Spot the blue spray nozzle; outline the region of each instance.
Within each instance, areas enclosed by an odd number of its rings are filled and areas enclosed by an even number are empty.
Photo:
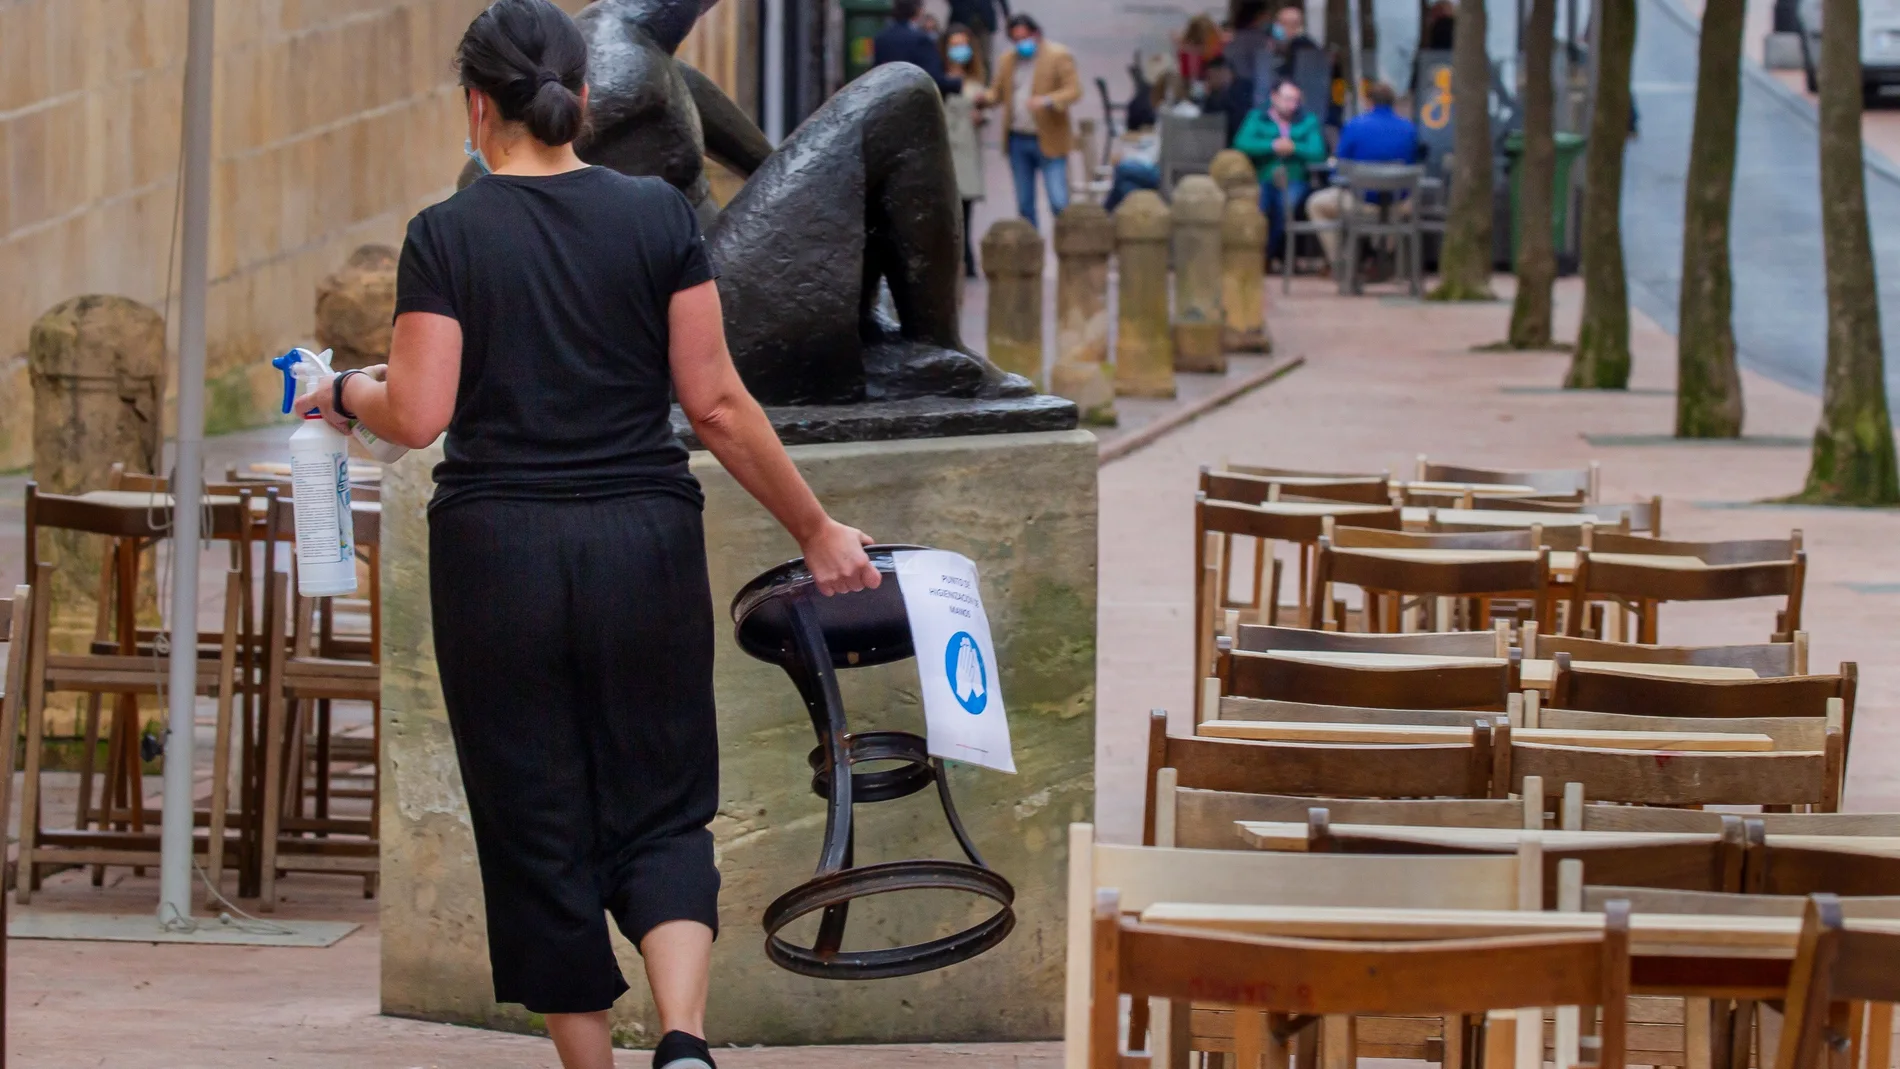
[[[283,398],[281,404],[281,412],[289,414],[297,395],[297,378],[295,369],[303,360],[303,350],[294,349],[271,361],[273,367],[283,374]]]
[[[283,374],[284,391],[281,410],[285,414],[290,413],[306,377],[313,385],[320,376],[329,372],[328,362],[329,350],[319,355],[302,348],[295,348],[271,361],[272,366]],[[313,408],[303,415],[309,417],[320,415],[320,409]]]

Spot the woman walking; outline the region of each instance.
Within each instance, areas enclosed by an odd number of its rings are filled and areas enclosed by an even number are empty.
[[[431,593],[438,666],[471,814],[483,880],[495,997],[543,1015],[565,1069],[605,1069],[613,1065],[608,1010],[627,987],[610,949],[607,914],[640,952],[664,1033],[653,1058],[657,1069],[712,1069],[704,1022],[719,881],[708,824],[719,800],[712,680],[713,622],[698,486],[667,417],[671,390],[719,462],[795,536],[824,594],[878,585],[860,532],[831,520],[807,487],[737,375],[726,348],[716,279],[688,201],[668,183],[584,165],[572,147],[585,122],[587,48],[574,22],[548,0],[499,0],[471,22],[457,54],[473,156],[487,174],[411,221],[401,259],[389,365],[328,379],[304,402],[335,422],[354,417],[384,438],[418,448],[448,431],[430,514]]]
[[[946,75],[963,80],[961,90],[944,96],[948,134],[963,211],[963,230],[965,274],[969,279],[977,276],[977,265],[973,250],[973,207],[984,195],[984,179],[979,139],[979,127],[984,120],[979,110],[988,105],[987,74],[983,57],[976,51],[974,34],[965,26],[952,24],[942,38]]]

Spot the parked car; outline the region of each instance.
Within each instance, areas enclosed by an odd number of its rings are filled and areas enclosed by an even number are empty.
[[[1869,101],[1900,94],[1900,0],[1863,0],[1861,7],[1861,62],[1864,94]],[[1822,22],[1822,0],[1801,0],[1797,11],[1806,82],[1809,92],[1818,92],[1817,66],[1820,54],[1820,38]]]

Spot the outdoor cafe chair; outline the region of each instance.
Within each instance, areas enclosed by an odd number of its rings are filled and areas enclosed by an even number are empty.
[[[1331,589],[1335,582],[1360,587],[1366,594],[1364,620],[1368,631],[1402,631],[1405,600],[1416,599],[1435,616],[1442,616],[1462,599],[1472,624],[1488,625],[1494,599],[1527,600],[1534,606],[1533,619],[1548,620],[1550,605],[1548,552],[1538,547],[1529,529],[1437,534],[1413,534],[1337,526],[1330,537],[1322,537],[1318,545],[1312,595],[1315,626],[1324,628],[1330,608],[1340,629],[1346,628],[1343,604],[1334,606]]]
[[[1422,632],[1395,634],[1365,634],[1315,631],[1310,629],[1243,624],[1238,630],[1234,648],[1239,651],[1263,653],[1299,652],[1318,653],[1376,654],[1424,657],[1483,658],[1508,658],[1510,649],[1509,634],[1502,628],[1486,631],[1442,632]]]
[[[1284,169],[1278,169],[1273,179],[1281,194],[1280,199],[1284,244],[1282,252],[1283,294],[1290,293],[1298,255],[1298,242],[1301,236],[1310,236],[1316,239],[1321,235],[1330,232],[1343,232],[1341,222],[1296,217],[1301,206],[1292,203],[1292,198],[1286,196],[1287,178]],[[1337,274],[1338,265],[1329,261],[1327,266]]]
[[[1809,898],[1788,986],[1778,1052],[1774,1064],[1779,1069],[1814,1069],[1859,1064],[1858,1047],[1863,1024],[1868,1025],[1866,1042],[1870,1065],[1889,1065],[1892,1052],[1892,1003],[1900,1000],[1900,928],[1850,920],[1836,894],[1816,893]]]
[[[1420,454],[1417,458],[1415,479],[1421,482],[1462,483],[1481,485],[1526,486],[1544,495],[1566,495],[1582,493],[1584,501],[1596,501],[1599,495],[1600,467],[1595,461],[1582,469],[1501,469],[1445,464],[1430,461],[1426,455]]]
[[[1340,706],[1360,705],[1378,708],[1435,708],[1461,710],[1506,710],[1510,695],[1519,688],[1518,651],[1511,650],[1512,657],[1458,662],[1338,663],[1291,654],[1273,654],[1231,650],[1221,653],[1218,664],[1222,695]]]
[[[9,774],[0,777],[0,837],[10,826],[10,806],[13,778],[10,771],[15,766],[28,671],[34,592],[29,584],[16,585],[12,599],[0,600],[0,633],[6,634],[7,654],[0,680],[0,739],[0,768],[8,770]],[[0,903],[0,928],[4,928],[4,906]]]
[[[1698,646],[1674,646],[1619,642],[1562,635],[1544,635],[1532,630],[1524,636],[1525,658],[1549,660],[1566,653],[1574,664],[1598,663],[1718,668],[1748,671],[1764,678],[1807,674],[1809,637],[1806,631],[1796,632],[1788,642]]]
[[[1525,777],[1538,776],[1546,783],[1580,783],[1586,796],[1600,801],[1652,805],[1801,805],[1832,813],[1839,808],[1845,752],[1841,732],[1830,728],[1822,751],[1656,751],[1549,745],[1515,741],[1508,723],[1493,726],[1492,795],[1500,798],[1517,791]]]
[[[1308,620],[1307,590],[1312,567],[1311,558],[1330,518],[1343,518],[1370,529],[1399,530],[1403,523],[1400,510],[1389,505],[1310,501],[1245,503],[1215,498],[1206,493],[1196,493],[1196,608],[1194,617],[1203,639],[1202,669],[1213,657],[1208,637],[1221,628],[1220,614],[1232,608],[1254,622],[1273,623],[1278,620],[1281,565],[1273,549],[1280,541],[1293,545],[1298,556],[1298,596],[1294,608],[1297,620]],[[1249,540],[1252,554],[1252,576],[1248,592],[1236,601],[1232,589],[1236,539]]]
[[[1353,295],[1364,291],[1358,268],[1360,241],[1393,239],[1399,270],[1407,276],[1411,296],[1419,297],[1423,286],[1422,230],[1416,213],[1408,202],[1416,200],[1424,173],[1422,165],[1340,162],[1333,182],[1343,188],[1348,207],[1341,214],[1340,254],[1337,267],[1340,294]],[[1378,198],[1375,205],[1365,205],[1368,195]]]
[[[1777,612],[1772,641],[1788,641],[1800,628],[1807,562],[1799,530],[1787,539],[1740,540],[1713,542],[1685,542],[1602,533],[1579,558],[1572,584],[1568,631],[1574,635],[1584,634],[1586,602],[1606,601],[1637,616],[1637,642],[1656,644],[1659,604],[1668,601],[1709,601],[1781,596],[1785,606]]]
[[[1211,499],[1256,504],[1292,497],[1384,506],[1392,504],[1389,480],[1382,475],[1355,476],[1261,475],[1232,470],[1218,471],[1202,466],[1199,489]]]
[[[1566,651],[1556,655],[1549,704],[1551,708],[1616,713],[1711,718],[1756,717],[1826,717],[1831,700],[1841,702],[1843,739],[1851,743],[1858,684],[1858,663],[1842,662],[1837,673],[1744,679],[1688,679],[1577,665]]]

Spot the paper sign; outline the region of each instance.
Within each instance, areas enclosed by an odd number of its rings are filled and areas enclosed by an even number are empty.
[[[893,555],[912,633],[927,728],[927,748],[929,755],[1014,773],[1015,769],[991,632],[982,601],[975,564],[959,554],[936,550],[907,550]]]

